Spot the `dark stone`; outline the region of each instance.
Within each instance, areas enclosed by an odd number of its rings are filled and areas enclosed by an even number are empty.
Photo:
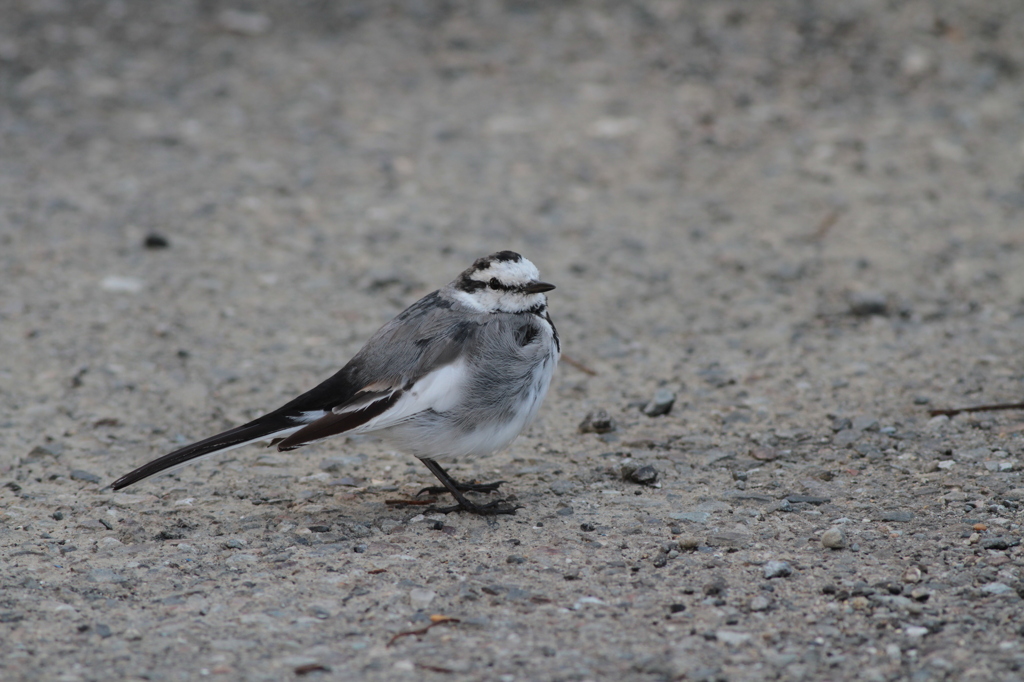
[[[583,421],[579,424],[578,429],[580,433],[594,433],[601,434],[608,433],[616,429],[616,423],[604,409],[598,409],[587,414]]]
[[[651,465],[644,465],[628,473],[628,480],[641,485],[652,485],[658,481],[659,473],[655,467]]]
[[[156,540],[160,540],[162,541],[169,540],[182,539],[186,536],[184,534],[178,531],[166,530],[162,530],[154,536]]]
[[[842,417],[837,417],[833,419],[831,428],[835,432],[839,432],[848,429],[852,428],[852,420],[848,418]]]
[[[643,407],[643,413],[650,417],[654,417],[664,415],[669,413],[676,399],[676,394],[672,391],[668,389],[659,389],[655,394],[652,400]]]
[[[829,503],[831,502],[830,498],[816,497],[818,496],[799,495],[793,494],[795,495],[790,495],[785,498],[789,503],[794,504],[804,503],[817,506],[818,505]]]
[[[70,476],[72,480],[77,480],[97,484],[101,482],[101,477],[97,475],[81,469],[75,469],[70,472]]]
[[[169,239],[164,235],[157,233],[149,233],[144,239],[143,244],[144,248],[156,250],[159,249],[165,249],[170,247]]]

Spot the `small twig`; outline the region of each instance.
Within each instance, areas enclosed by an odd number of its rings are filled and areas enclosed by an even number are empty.
[[[295,675],[303,676],[313,672],[330,672],[332,668],[316,663],[298,666],[294,669]]]
[[[837,222],[841,215],[841,211],[837,209],[833,209],[827,213],[819,223],[815,231],[810,237],[810,241],[820,241],[824,239],[830,230]]]
[[[952,409],[937,409],[929,410],[929,415],[933,417],[936,416],[947,416],[952,417],[961,413],[972,412],[997,411],[1006,410],[1024,409],[1024,402],[1015,403],[993,404]]]
[[[561,356],[561,361],[591,376],[596,376],[598,373],[586,365],[563,353]]]
[[[406,506],[426,506],[437,502],[437,498],[431,498],[427,499],[410,500],[404,499],[385,499],[385,505]]]
[[[433,622],[425,627],[415,630],[399,632],[393,636],[386,646],[389,647],[398,639],[406,636],[416,636],[426,634],[429,630],[435,626],[448,623],[458,623],[461,621],[457,618],[445,617],[436,617],[432,617]]]

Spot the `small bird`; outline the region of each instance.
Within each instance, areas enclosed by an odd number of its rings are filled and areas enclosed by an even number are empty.
[[[433,510],[446,513],[461,510],[483,515],[514,514],[516,507],[501,499],[487,504],[473,504],[463,492],[495,492],[503,481],[488,484],[458,483],[437,462],[496,452],[510,444],[535,417],[549,387],[560,353],[560,339],[548,313],[546,293],[556,287],[539,279],[539,271],[530,261],[513,251],[501,251],[479,259],[452,282],[417,301],[376,332],[363,347],[341,370],[314,388],[277,409],[250,422],[189,445],[154,460],[116,480],[111,487],[116,491],[160,472],[199,458],[267,440],[284,452],[340,434],[376,432],[398,448],[419,458],[442,484],[419,492],[450,493],[458,504]]]

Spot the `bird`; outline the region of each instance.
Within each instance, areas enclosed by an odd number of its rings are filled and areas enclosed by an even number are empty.
[[[193,460],[266,440],[280,451],[288,451],[341,434],[375,433],[399,449],[420,459],[442,485],[422,489],[432,494],[451,493],[456,505],[430,509],[444,514],[459,510],[482,515],[515,514],[517,507],[502,498],[486,504],[473,503],[464,492],[495,492],[504,481],[483,484],[456,482],[439,463],[492,453],[506,448],[536,416],[549,387],[562,350],[559,336],[549,314],[547,295],[556,286],[540,280],[538,267],[518,253],[506,249],[478,259],[449,284],[421,298],[379,329],[339,372],[284,405],[249,422],[163,455],[112,482],[111,489],[118,490]]]

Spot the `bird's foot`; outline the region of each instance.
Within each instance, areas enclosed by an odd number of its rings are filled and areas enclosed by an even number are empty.
[[[515,515],[517,509],[522,508],[521,506],[512,504],[506,500],[498,500],[482,505],[471,503],[468,500],[451,506],[445,507],[432,507],[424,511],[425,514],[436,513],[446,514],[458,511],[463,511],[484,516],[502,515],[505,514]]]
[[[507,481],[502,480],[497,482],[483,484],[474,482],[470,483],[463,483],[452,481],[457,490],[461,492],[469,492],[488,493],[497,491],[500,485]],[[420,490],[416,495],[416,498],[424,494],[436,495],[449,492],[448,488],[441,486],[429,486]]]

